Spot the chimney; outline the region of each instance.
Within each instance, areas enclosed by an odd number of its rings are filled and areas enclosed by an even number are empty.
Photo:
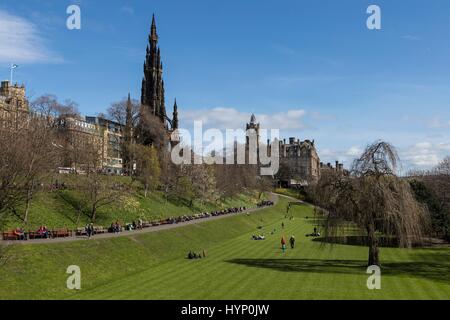
[[[295,142],[295,137],[290,137],[289,140],[289,144],[294,144]]]

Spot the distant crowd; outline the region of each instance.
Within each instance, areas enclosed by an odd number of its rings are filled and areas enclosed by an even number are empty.
[[[129,231],[140,230],[146,228],[172,224],[184,223],[190,221],[226,215],[243,212],[248,209],[245,207],[236,207],[227,209],[210,212],[206,212],[190,215],[185,215],[177,217],[172,217],[155,221],[143,221],[141,218],[129,223],[124,224],[119,221],[112,222],[110,226],[107,228],[96,226],[92,223],[88,224],[83,228],[78,228],[74,231],[67,229],[49,230],[46,226],[42,226],[36,231],[30,231],[26,232],[23,228],[17,228],[11,231],[3,232],[3,240],[19,240],[38,239],[61,238],[74,236],[85,236],[89,238],[97,234],[110,233],[118,234],[124,231]],[[257,204],[257,208],[268,206],[275,204],[271,201],[263,201]]]

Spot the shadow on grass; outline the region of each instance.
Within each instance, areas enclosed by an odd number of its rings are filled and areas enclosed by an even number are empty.
[[[326,273],[339,274],[361,274],[366,275],[366,271],[367,265],[365,261],[349,260],[328,260],[306,259],[232,259],[225,262],[242,265],[250,267],[272,269],[284,272]],[[446,263],[441,263],[417,261],[411,262],[392,262],[382,263],[381,269],[382,275],[399,276],[404,276],[420,278],[424,278],[429,280],[438,281],[450,284],[450,264]]]

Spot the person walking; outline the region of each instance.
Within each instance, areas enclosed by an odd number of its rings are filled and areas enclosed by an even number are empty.
[[[86,233],[88,237],[89,240],[93,235],[94,231],[94,229],[93,224],[91,223],[87,225],[85,229],[86,229]]]
[[[281,244],[282,252],[285,253],[286,247],[286,241],[283,235],[281,239]]]
[[[290,238],[290,243],[291,249],[294,249],[295,245],[295,238],[293,234]]]

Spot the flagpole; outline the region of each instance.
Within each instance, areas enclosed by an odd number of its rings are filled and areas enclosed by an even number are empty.
[[[13,84],[13,65],[11,62],[10,71],[10,81],[11,81],[10,83],[12,87]]]

